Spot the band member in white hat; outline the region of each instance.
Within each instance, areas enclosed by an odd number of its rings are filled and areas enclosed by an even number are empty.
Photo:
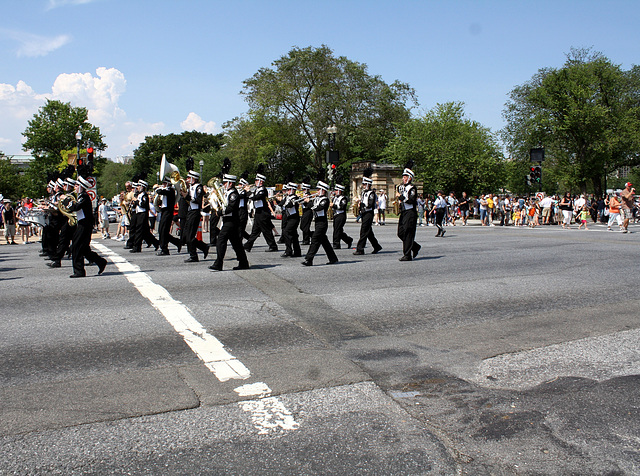
[[[307,266],[312,266],[315,255],[321,246],[322,246],[329,260],[326,264],[334,264],[339,261],[327,236],[328,223],[327,220],[327,213],[329,206],[329,200],[327,196],[329,189],[329,185],[322,181],[317,182],[318,195],[314,200],[312,208],[315,218],[315,225],[313,234],[311,238],[311,243],[302,265]]]
[[[400,204],[400,216],[398,224],[397,236],[403,241],[403,255],[399,261],[412,261],[417,255],[421,247],[415,240],[417,221],[417,189],[412,182],[415,173],[409,168],[405,168],[402,176],[403,184],[398,187],[398,192],[396,198]]]
[[[101,257],[91,249],[90,244],[94,222],[92,202],[86,190],[92,187],[87,180],[79,176],[75,185],[75,190],[78,198],[75,204],[71,205],[68,209],[71,212],[76,212],[77,218],[77,225],[71,248],[73,267],[73,274],[69,277],[74,278],[85,277],[84,258],[97,265],[99,270],[97,274],[101,275],[107,264],[107,260]]]
[[[362,192],[360,206],[362,219],[360,235],[356,250],[353,255],[364,255],[364,249],[368,239],[373,247],[372,254],[378,253],[382,248],[375,236],[372,228],[377,197],[375,192],[372,188],[372,181],[371,176],[374,169],[368,168],[363,172],[362,187]]]
[[[268,198],[268,191],[265,186],[266,176],[258,172],[255,179],[255,189],[250,194],[248,198],[253,201],[254,211],[254,220],[252,230],[250,236],[247,240],[244,245],[245,250],[250,252],[256,239],[262,234],[267,242],[268,249],[264,251],[275,252],[279,250],[273,234],[273,225],[271,219],[271,212],[267,202]]]
[[[138,193],[136,201],[135,200],[136,226],[133,248],[129,251],[132,253],[141,253],[142,243],[144,241],[150,245],[155,247],[156,252],[159,247],[159,242],[151,232],[149,222],[149,211],[150,205],[149,200],[149,196],[147,192],[148,184],[145,180],[138,180]]]
[[[351,248],[353,239],[344,232],[344,226],[346,222],[347,208],[347,199],[343,194],[345,187],[340,184],[335,184],[335,195],[333,199],[332,206],[334,211],[333,218],[333,249],[341,249],[341,241],[343,241],[347,244],[347,248]]]
[[[161,187],[156,188],[156,192],[161,198],[159,210],[161,213],[158,229],[158,233],[160,245],[160,249],[157,253],[158,256],[166,256],[170,254],[168,244],[170,243],[177,247],[178,253],[180,253],[182,246],[181,240],[173,236],[170,232],[174,214],[174,210],[176,198],[176,193],[174,187],[172,186],[170,176],[165,176]]]
[[[240,223],[239,208],[240,198],[235,185],[237,178],[235,175],[223,174],[223,185],[225,192],[226,207],[218,212],[222,220],[222,226],[218,234],[216,242],[216,260],[209,268],[215,271],[222,271],[224,259],[227,248],[227,243],[230,242],[238,260],[238,265],[232,269],[237,270],[248,269],[250,268],[245,251],[242,245],[242,240],[240,232]]]
[[[189,188],[187,192],[181,191],[181,194],[188,203],[188,209],[184,232],[186,241],[190,256],[185,262],[199,262],[197,251],[199,250],[203,252],[204,259],[208,258],[209,246],[197,237],[198,226],[201,219],[201,213],[202,203],[204,196],[204,190],[202,184],[199,183],[200,179],[200,174],[194,171],[189,171],[186,180],[186,182]]]

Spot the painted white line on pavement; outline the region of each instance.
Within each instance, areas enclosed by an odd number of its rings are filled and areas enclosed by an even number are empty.
[[[250,371],[238,360],[226,351],[222,343],[205,329],[193,316],[185,305],[175,299],[161,286],[154,283],[148,275],[140,270],[140,268],[105,246],[97,243],[92,243],[93,247],[113,262],[119,270],[143,297],[147,298],[183,338],[210,371],[222,382],[232,379],[246,379],[250,377]],[[259,398],[253,401],[242,401],[238,403],[241,409],[251,415],[251,419],[259,434],[267,434],[284,430],[296,430],[299,426],[293,416],[277,397],[269,397],[271,390],[264,382],[242,385],[233,390],[240,396]]]
[[[148,299],[154,308],[158,310],[182,337],[194,352],[216,376],[222,382],[232,379],[247,379],[250,375],[250,371],[239,361],[225,350],[223,344],[216,338],[210,334],[206,330],[192,315],[186,306],[173,298],[166,289],[154,283],[148,275],[140,270],[138,266],[131,263],[104,245],[91,243],[99,252],[110,259],[142,296]]]

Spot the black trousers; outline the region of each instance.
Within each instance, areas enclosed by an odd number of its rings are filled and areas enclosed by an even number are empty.
[[[197,239],[197,232],[199,224],[201,218],[200,209],[193,210],[188,210],[184,232],[184,236],[188,249],[191,258],[198,259],[197,250],[204,252],[209,248],[202,240]]]
[[[417,222],[417,211],[415,209],[406,210],[402,211],[399,220],[398,225],[397,236],[403,241],[403,255],[408,258],[412,259],[412,252],[420,250],[420,245],[415,242],[415,238]]]
[[[368,239],[374,248],[379,248],[379,244],[373,232],[372,227],[374,216],[373,211],[366,211],[362,213],[360,236],[359,240],[357,244],[357,251],[364,251],[365,246]]]
[[[223,262],[227,249],[227,243],[230,242],[240,266],[244,267],[248,267],[249,265],[245,250],[242,244],[242,240],[239,229],[240,223],[232,219],[226,218],[228,219],[223,218],[223,223],[217,237],[216,250],[217,255],[213,266],[221,270],[223,267]]]
[[[308,243],[312,235],[311,230],[311,225],[313,217],[313,212],[309,209],[303,209],[302,216],[300,222],[300,228],[302,232],[302,238],[304,243]]]
[[[215,246],[217,237],[219,233],[218,222],[219,224],[220,219],[216,211],[212,209],[209,219],[209,226],[210,238],[209,243]]]
[[[316,219],[315,224],[314,231],[311,237],[311,243],[309,248],[305,257],[306,260],[312,262],[319,249],[321,245],[331,263],[337,261],[337,256],[327,236],[328,224],[326,217],[320,219]]]
[[[251,236],[246,231],[246,226],[248,222],[249,215],[246,207],[240,207],[238,212],[239,218],[239,232],[242,239],[247,239]]]
[[[273,226],[269,210],[262,209],[256,209],[252,231],[248,239],[244,245],[244,247],[247,251],[251,250],[256,239],[262,234],[264,237],[270,250],[277,250],[278,248],[273,235]]]
[[[150,231],[150,227],[148,215],[148,212],[144,211],[146,212],[136,213],[136,227],[135,238],[133,246],[135,250],[141,251],[142,244],[143,240],[148,244],[155,246],[159,246],[159,242]]]
[[[440,234],[443,230],[443,222],[446,212],[446,208],[442,207],[440,208],[436,208],[435,213],[435,224],[438,229]]]
[[[135,236],[137,229],[137,215],[133,210],[129,222],[130,222],[129,227],[129,236],[126,243],[125,248],[133,248],[135,241]]]
[[[284,221],[284,226],[282,231],[282,235],[285,243],[285,253],[290,256],[301,256],[301,250],[299,240],[299,236],[297,231],[300,219],[299,215],[295,214],[287,217]]]
[[[75,233],[77,225],[75,226],[69,226],[68,219],[63,225],[60,231],[57,248],[52,255],[53,261],[61,261],[65,255],[70,249],[70,244],[73,237]]]
[[[337,214],[334,214],[333,227],[333,246],[337,248],[341,247],[341,241],[344,241],[346,243],[351,243],[352,239],[344,231],[344,226],[346,222],[347,218],[346,213],[341,213]]]
[[[90,244],[93,228],[92,224],[86,222],[86,220],[81,220],[76,227],[71,247],[73,270],[74,275],[85,276],[84,262],[85,258],[92,263],[99,263],[104,260],[104,259],[91,249]]]
[[[170,243],[177,247],[181,247],[181,241],[177,238],[171,235],[170,231],[173,219],[173,210],[162,210],[160,220],[158,227],[159,238],[159,242],[161,250],[168,252],[168,247],[169,243]]]

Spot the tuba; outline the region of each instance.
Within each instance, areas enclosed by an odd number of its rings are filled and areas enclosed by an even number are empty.
[[[59,197],[57,204],[58,210],[64,215],[68,218],[68,222],[69,226],[75,226],[77,223],[77,216],[76,212],[69,211],[69,208],[77,202],[76,198],[70,194],[64,194]]]
[[[224,210],[228,205],[227,201],[225,197],[225,192],[223,188],[218,181],[217,176],[208,181],[207,186],[211,191],[210,192],[208,198],[211,205],[211,208],[217,212]]]
[[[171,182],[175,189],[176,189],[176,193],[182,192],[185,193],[187,192],[187,186],[185,180],[181,178],[179,173],[179,169],[173,164],[167,161],[164,153],[161,161],[160,174],[160,178],[163,179],[166,175],[170,175]]]

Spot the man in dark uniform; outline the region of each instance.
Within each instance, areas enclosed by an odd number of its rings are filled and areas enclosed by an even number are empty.
[[[239,218],[240,222],[239,226],[239,230],[242,239],[248,239],[250,235],[246,231],[246,227],[248,220],[249,216],[248,207],[249,203],[248,196],[248,192],[247,188],[248,184],[247,180],[242,176],[239,181],[240,188],[238,189],[239,201]]]
[[[250,252],[256,239],[262,234],[269,248],[265,251],[272,252],[278,252],[278,247],[273,235],[273,225],[271,219],[271,212],[267,202],[268,198],[268,191],[264,185],[266,177],[258,172],[255,179],[255,189],[250,193],[248,198],[253,201],[254,211],[254,221],[251,234],[243,246],[246,251]]]
[[[71,224],[70,225],[69,220],[65,215],[60,214],[59,218],[62,224],[59,236],[57,249],[50,257],[51,262],[47,263],[48,266],[52,268],[57,268],[61,267],[61,261],[70,248],[71,240],[75,233],[77,225],[77,223]],[[64,194],[71,194],[76,183],[74,179],[69,178],[65,179]]]
[[[333,199],[332,205],[334,212],[333,217],[333,249],[341,249],[341,241],[343,241],[347,244],[347,248],[351,248],[353,239],[344,232],[344,226],[346,222],[347,210],[347,206],[348,202],[346,197],[343,195],[345,188],[343,185],[337,184],[335,186],[335,195]]]
[[[312,233],[311,232],[311,225],[313,218],[313,213],[311,209],[314,201],[306,200],[302,202],[302,216],[300,220],[300,228],[302,232],[302,245],[309,245]],[[309,183],[304,182],[301,184],[301,188],[303,191],[303,198],[311,196],[309,192],[310,187]]]
[[[376,195],[375,191],[371,190],[372,182],[371,178],[365,174],[362,180],[362,191],[360,207],[361,215],[362,219],[360,235],[356,250],[353,255],[364,255],[364,248],[368,239],[373,247],[372,254],[378,253],[382,248],[378,242],[373,232],[372,227],[374,216],[374,211],[376,204]]]
[[[143,240],[153,246],[154,246],[156,251],[158,250],[159,242],[150,231],[149,218],[149,210],[150,206],[149,201],[149,196],[146,190],[149,184],[144,180],[138,180],[138,194],[136,200],[132,203],[135,208],[136,220],[135,218],[136,225],[135,238],[133,248],[129,251],[132,253],[137,253],[141,252],[142,244]]]
[[[42,248],[39,255],[45,257],[45,258],[50,257],[55,253],[57,246],[57,239],[58,231],[61,226],[59,222],[58,212],[56,204],[59,194],[59,190],[57,190],[57,180],[50,180],[47,185],[47,190],[49,207],[47,213],[49,218],[48,223],[43,226],[42,233]]]
[[[223,267],[223,263],[227,248],[227,242],[230,242],[238,260],[238,265],[232,269],[237,270],[248,269],[250,268],[245,251],[242,245],[242,240],[239,228],[240,224],[239,209],[240,198],[235,185],[237,179],[236,175],[224,174],[223,179],[224,195],[226,206],[217,212],[222,218],[222,226],[218,234],[216,245],[217,247],[217,253],[216,260],[209,268],[215,271],[222,271]]]
[[[314,198],[313,204],[311,208],[315,217],[315,222],[314,231],[311,239],[311,243],[302,265],[307,266],[312,266],[315,255],[321,246],[322,246],[329,260],[326,264],[334,264],[338,262],[338,259],[327,236],[328,223],[327,218],[327,213],[329,206],[329,200],[327,196],[329,189],[329,185],[324,182],[320,181],[317,184],[318,192],[318,196]]]
[[[87,180],[82,177],[78,176],[75,186],[75,190],[78,197],[76,203],[68,207],[69,212],[76,212],[77,218],[77,224],[71,248],[73,267],[73,274],[69,277],[74,278],[86,277],[84,265],[85,257],[89,262],[97,264],[99,269],[98,274],[102,274],[107,264],[107,260],[101,257],[91,249],[90,244],[94,221],[91,200],[86,190],[92,187]]]
[[[184,232],[184,238],[188,248],[190,256],[185,262],[199,262],[197,251],[199,250],[203,252],[203,257],[205,260],[209,252],[209,245],[197,238],[198,227],[201,219],[201,210],[204,193],[203,185],[199,183],[200,178],[200,174],[192,170],[188,174],[186,180],[188,187],[188,192],[180,192],[188,203],[188,209]]]
[[[297,231],[300,219],[299,212],[299,199],[296,194],[297,187],[296,183],[291,182],[285,185],[286,189],[286,194],[278,205],[282,208],[283,218],[285,224],[282,233],[285,244],[285,252],[280,256],[285,257],[301,257],[301,252],[298,233]]]
[[[169,177],[164,177],[162,186],[157,188],[156,192],[161,198],[159,210],[161,214],[158,228],[158,232],[160,247],[160,251],[156,252],[158,256],[166,256],[170,255],[168,247],[168,243],[175,245],[180,253],[182,246],[181,240],[170,234],[172,224],[176,197],[176,193]]]
[[[402,176],[403,184],[398,187],[398,191],[396,198],[400,205],[400,219],[399,217],[397,236],[403,241],[403,255],[399,261],[412,261],[417,255],[421,247],[415,240],[417,221],[417,189],[413,184],[414,173],[410,168],[405,168]]]

